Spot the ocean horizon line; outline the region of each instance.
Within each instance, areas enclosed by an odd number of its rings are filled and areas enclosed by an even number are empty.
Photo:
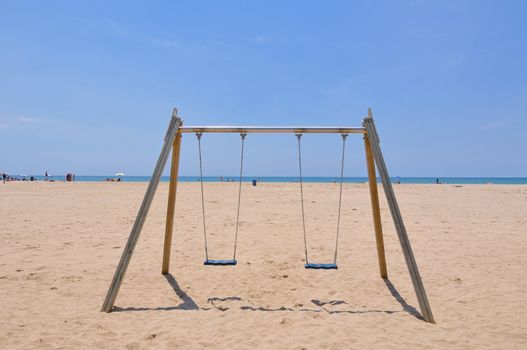
[[[392,176],[391,179],[393,183],[410,184],[433,184],[437,183],[448,184],[527,184],[527,177],[458,177],[454,176],[448,177],[422,177],[400,176]],[[148,182],[152,176],[136,175],[124,176],[108,175],[75,175],[75,181],[84,182],[100,182],[119,178],[124,182]],[[242,182],[251,182],[255,180],[259,182],[274,182],[278,183],[299,182],[299,176],[263,176],[247,175],[242,178]],[[340,182],[340,177],[322,176],[303,176],[303,182],[314,183],[331,183]],[[203,182],[239,182],[239,176],[203,176]],[[367,176],[357,176],[353,177],[343,177],[343,183],[363,183],[368,181]],[[28,179],[32,177],[36,180],[45,180],[47,177],[40,175],[13,175],[12,177],[19,180]],[[199,175],[187,175],[178,177],[178,181],[183,182],[196,182],[200,179]],[[65,175],[49,175],[47,179],[50,180],[60,181],[65,180]],[[168,182],[170,177],[168,176],[161,176],[161,182]],[[380,177],[376,180],[380,183]]]

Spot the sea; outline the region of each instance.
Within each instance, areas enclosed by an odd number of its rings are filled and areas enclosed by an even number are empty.
[[[516,184],[527,185],[527,177],[391,177],[393,183],[412,184],[434,184],[438,182],[445,184]],[[244,176],[242,181],[249,182],[256,180],[259,182],[278,183],[290,183],[299,181],[299,177],[273,176]],[[75,181],[86,182],[100,182],[109,179],[117,179],[117,177],[109,175],[97,176],[91,176],[75,175]],[[340,182],[340,178],[336,177],[303,177],[303,181],[307,183],[331,183]],[[204,176],[203,182],[220,182],[220,180],[238,182],[240,177],[232,176]],[[127,182],[148,182],[151,176],[122,176],[120,181]],[[349,183],[364,183],[368,181],[367,177],[344,177],[342,182]],[[177,181],[186,182],[195,182],[199,181],[199,176],[179,176]],[[48,176],[49,180],[61,181],[65,180],[65,176],[59,175]],[[169,182],[169,176],[162,176],[161,182]],[[29,179],[29,175],[13,176],[19,179],[25,178]],[[44,176],[33,176],[38,180],[44,180]]]

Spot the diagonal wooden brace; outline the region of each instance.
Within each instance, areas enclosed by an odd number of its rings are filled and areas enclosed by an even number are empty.
[[[391,213],[407,266],[418,301],[422,315],[425,321],[435,323],[433,316],[418,268],[417,264],[415,260],[407,233],[393,189],[384,159],[381,151],[379,139],[373,118],[371,109],[369,108],[368,115],[363,121],[363,125],[367,132],[369,143],[373,152],[378,171],[382,181],[383,187]]]
[[[139,210],[126,245],[124,249],[110,286],[104,301],[101,311],[111,312],[121,285],[145,221],[157,188],[175,138],[182,121],[177,115],[177,109],[174,109],[172,117],[165,137],[163,146],[143,200]]]

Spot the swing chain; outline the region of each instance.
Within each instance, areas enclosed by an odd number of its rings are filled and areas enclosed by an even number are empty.
[[[303,191],[303,179],[302,172],[301,149],[301,138],[303,134],[301,133],[296,133],[295,136],[297,137],[298,143],[298,151],[299,173],[300,192],[301,196],[301,210],[302,216],[303,232],[304,242],[305,254],[305,258],[306,264],[309,264],[308,258],[307,245],[307,240],[305,220],[304,200]]]
[[[333,264],[336,265],[337,259],[338,246],[340,227],[341,216],[342,200],[343,179],[344,171],[345,147],[346,141],[348,134],[346,133],[341,134],[342,140],[341,166],[340,171],[339,198],[336,239],[334,256],[334,260]],[[302,134],[300,133],[295,134],[298,140],[298,150],[299,172],[299,178],[301,199],[302,221],[303,226],[304,242],[306,265],[309,264],[308,258],[307,245],[307,240],[305,220],[304,200],[303,189],[302,163],[301,158],[301,140]]]
[[[237,242],[239,227],[240,208],[241,200],[242,181],[243,173],[244,148],[244,144],[247,133],[246,132],[242,132],[240,133],[241,141],[241,150],[240,165],[239,188],[238,193],[237,214],[236,223],[235,236],[234,247],[233,260],[236,260]]]
[[[203,176],[202,157],[201,142],[202,132],[196,132],[196,136],[198,141],[199,163],[200,171],[200,178],[199,183],[200,181],[201,195],[202,207],[203,229],[204,234],[205,250],[206,260],[208,260],[208,246],[207,241],[205,211],[204,189],[203,186]]]
[[[200,173],[200,180],[201,196],[202,206],[203,226],[205,249],[206,261],[209,261],[208,254],[208,248],[206,228],[205,202],[204,197],[203,174],[202,153],[201,144],[202,132],[198,131],[196,135],[198,142],[199,161]],[[243,131],[240,135],[242,143],[241,146],[240,171],[239,184],[237,209],[236,228],[234,246],[233,260],[236,260],[237,240],[238,234],[239,222],[241,198],[241,192],[243,176],[244,143],[247,133]]]
[[[339,198],[339,205],[338,210],[337,225],[336,240],[334,258],[334,264],[336,264],[337,258],[338,246],[340,226],[341,216],[342,198],[343,178],[344,170],[345,148],[346,140],[348,136],[348,134],[344,133],[342,135],[341,133],[342,139],[342,144],[341,167],[340,175]]]

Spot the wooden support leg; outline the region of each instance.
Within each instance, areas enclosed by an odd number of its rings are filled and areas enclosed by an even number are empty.
[[[364,135],[365,150],[368,174],[369,186],[372,210],[375,233],[380,273],[381,278],[387,278],[387,268],[386,263],[382,228],[378,192],[374,159],[373,155],[367,134]]]
[[[381,150],[378,136],[372,115],[371,108],[368,112],[368,117],[363,120],[363,125],[366,129],[370,146],[374,154],[374,158],[382,181],[383,187],[390,209],[395,226],[404,256],[411,278],[412,282],[419,304],[422,315],[425,321],[434,323],[434,319],[417,265],[412,250],[405,226],[397,202]]]
[[[178,133],[176,136],[173,147],[170,179],[169,188],[165,234],[162,268],[162,274],[167,274],[169,271],[170,258],[173,232],[174,215],[177,189],[178,175],[180,152],[182,134]]]
[[[156,191],[163,170],[166,163],[177,132],[182,121],[177,115],[177,111],[175,108],[166,134],[164,139],[164,143],[155,168],[146,192],[125,247],[104,301],[101,311],[110,312],[112,309],[120,287],[130,261],[135,247]]]

